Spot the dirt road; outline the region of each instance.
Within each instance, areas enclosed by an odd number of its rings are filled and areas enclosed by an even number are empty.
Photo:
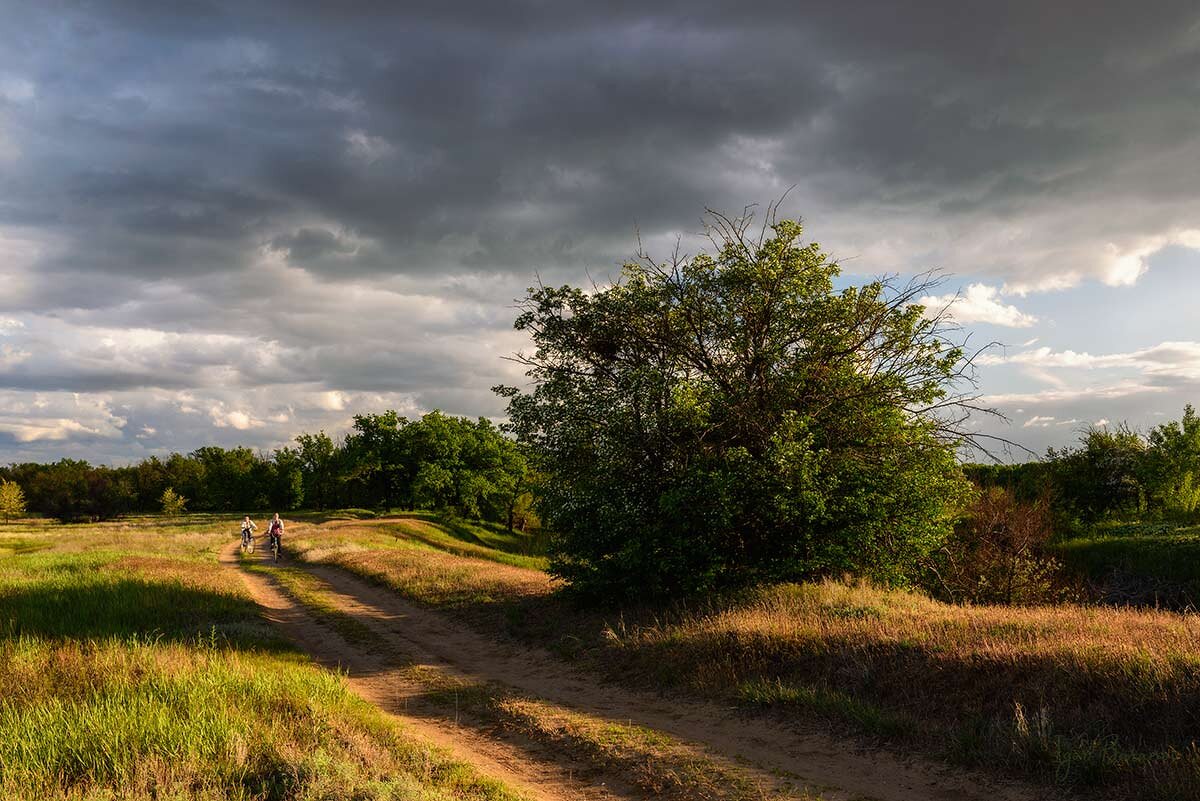
[[[830,801],[1017,801],[1036,797],[1023,789],[984,784],[975,776],[879,752],[866,753],[853,745],[824,736],[805,734],[725,708],[617,688],[579,672],[545,652],[497,642],[334,567],[290,564],[321,580],[323,597],[350,618],[377,635],[372,645],[351,643],[285,592],[269,571],[241,571],[253,596],[270,620],[322,664],[346,671],[351,685],[361,696],[402,720],[412,731],[449,750],[482,772],[539,799],[627,799],[656,797],[611,766],[576,759],[559,748],[486,725],[464,723],[448,710],[425,703],[428,688],[413,680],[413,664],[465,680],[506,687],[577,714],[665,733],[713,764],[748,777],[766,798],[821,798]],[[220,557],[232,569],[239,569],[235,542]]]

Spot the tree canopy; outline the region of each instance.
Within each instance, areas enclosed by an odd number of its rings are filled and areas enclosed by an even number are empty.
[[[755,233],[748,219],[712,215],[711,252],[661,263],[646,256],[625,266],[620,282],[589,290],[568,286],[531,288],[515,327],[530,334],[535,350],[517,357],[526,367],[533,389],[496,388],[508,398],[512,429],[551,480],[542,488],[542,509],[554,534],[552,570],[579,589],[617,597],[698,592],[735,584],[853,571],[897,584],[912,579],[918,559],[942,541],[968,488],[954,458],[969,397],[957,390],[969,363],[941,313],[928,314],[914,301],[928,292],[927,280],[902,285],[885,279],[838,290],[839,267],[814,243],[804,243],[798,221],[772,220]]]
[[[1043,460],[1012,465],[967,465],[966,472],[973,481],[985,487],[1004,487],[1024,500],[1045,500],[1053,505],[1060,527],[1112,519],[1147,517],[1191,522],[1200,519],[1200,417],[1189,403],[1179,419],[1161,423],[1144,435],[1124,423],[1111,426],[1091,426],[1081,432],[1076,445],[1049,449]]]

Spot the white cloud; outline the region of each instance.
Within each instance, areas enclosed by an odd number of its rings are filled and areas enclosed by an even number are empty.
[[[36,94],[36,87],[34,83],[27,79],[9,75],[10,76],[0,76],[0,99],[14,103],[23,103],[33,99]]]
[[[71,439],[121,439],[127,419],[113,411],[111,398],[106,395],[90,395],[74,393],[38,393],[32,400],[28,394],[4,389],[0,394],[0,434],[7,435],[20,444],[44,441],[60,442]]]
[[[34,422],[18,423],[0,420],[0,433],[10,434],[18,443],[28,443],[40,441],[60,441],[68,439],[74,434],[96,434],[95,429],[91,429],[76,420],[59,418]]]
[[[7,344],[0,344],[0,369],[11,367],[29,360],[32,355],[30,351],[20,349],[14,346]]]
[[[1048,427],[1055,422],[1055,417],[1051,416],[1034,416],[1026,421],[1023,426],[1024,428],[1039,427]]]
[[[210,416],[215,427],[222,428],[229,427],[241,431],[261,427],[264,423],[242,410],[226,410],[221,403],[210,408]]]
[[[370,164],[390,156],[395,153],[395,147],[384,138],[379,136],[372,136],[361,130],[351,130],[346,133],[345,138],[348,153],[351,157]]]
[[[1107,385],[1091,385],[1065,389],[1053,389],[1029,393],[1005,393],[989,394],[985,396],[985,401],[992,406],[1005,407],[1016,405],[1026,405],[1035,406],[1048,403],[1067,403],[1090,399],[1108,400],[1143,394],[1167,392],[1165,387],[1130,381],[1124,381],[1115,384]]]
[[[321,409],[328,411],[341,411],[346,409],[346,397],[345,393],[336,390],[332,390],[321,393],[316,400],[316,405]]]
[[[1200,249],[1200,229],[1183,229],[1141,239],[1123,247],[1111,242],[1105,244],[1103,269],[1101,276],[1102,281],[1111,286],[1124,286],[1133,285],[1149,268],[1148,262],[1151,257],[1168,246],[1177,245],[1194,249]]]
[[[1063,377],[1049,370],[1034,366],[1027,366],[1024,370],[1025,374],[1042,383],[1047,384],[1061,389],[1068,387],[1068,381]]]
[[[1036,317],[1021,311],[1013,305],[1003,303],[1000,299],[1001,292],[997,288],[979,283],[969,285],[962,293],[957,295],[929,296],[923,298],[918,302],[931,311],[936,312],[943,308],[949,307],[949,313],[958,323],[984,323],[1007,327],[1026,328],[1038,322]]]
[[[1046,347],[1008,355],[982,354],[977,361],[981,366],[996,365],[1021,365],[1036,370],[1059,368],[1088,370],[1121,369],[1135,370],[1149,377],[1181,379],[1191,381],[1200,381],[1200,341],[1173,341],[1134,351],[1095,355],[1071,350],[1056,351]]]

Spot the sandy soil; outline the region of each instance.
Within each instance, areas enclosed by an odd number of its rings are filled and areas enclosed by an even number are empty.
[[[240,571],[265,615],[321,663],[346,670],[352,688],[415,731],[491,776],[538,799],[611,799],[647,797],[636,789],[541,744],[462,725],[420,705],[421,689],[403,674],[408,662],[430,666],[468,680],[498,683],[573,711],[665,732],[722,763],[734,764],[757,780],[767,796],[787,797],[787,787],[806,787],[829,801],[1019,801],[1040,797],[1021,788],[996,785],[971,774],[881,752],[867,752],[852,744],[821,735],[807,734],[711,704],[622,689],[597,681],[543,651],[500,643],[468,629],[434,611],[409,603],[395,594],[335,568],[317,565],[300,565],[327,583],[340,609],[383,637],[388,649],[357,647],[343,640],[288,597],[268,577]],[[221,553],[222,562],[237,568],[236,543]]]

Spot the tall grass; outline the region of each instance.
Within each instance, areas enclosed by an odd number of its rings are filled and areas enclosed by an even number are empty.
[[[260,617],[235,574],[218,566],[214,551],[232,537],[209,521],[192,518],[166,528],[153,520],[101,526],[39,527],[13,535],[39,546],[0,550],[0,799],[108,798],[147,799],[472,799],[495,801],[516,796],[403,732],[347,690],[342,678],[314,665],[280,641]]]

